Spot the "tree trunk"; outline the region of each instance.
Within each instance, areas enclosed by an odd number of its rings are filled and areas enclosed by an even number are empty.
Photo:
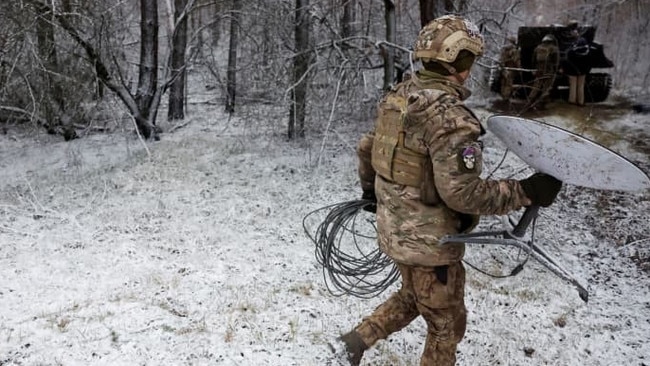
[[[64,109],[63,91],[53,76],[59,74],[58,60],[54,35],[54,29],[52,21],[54,17],[47,7],[38,7],[37,11],[39,14],[37,20],[37,37],[39,57],[43,67],[42,72],[43,87],[41,91],[44,95],[44,99],[45,118],[50,125],[53,125]]]
[[[227,79],[227,93],[225,111],[229,113],[233,113],[235,108],[236,89],[237,63],[237,54],[239,30],[239,25],[241,0],[233,0],[231,13],[232,15],[230,25],[230,36],[228,60]]]
[[[111,74],[99,51],[89,42],[85,40],[75,26],[68,21],[66,17],[54,12],[48,5],[35,0],[23,0],[37,7],[43,7],[53,14],[53,18],[86,53],[86,58],[95,71],[97,78],[120,98],[130,112],[135,121],[139,131],[146,139],[153,136],[156,140],[158,130],[153,124],[164,87],[156,88],[157,82],[157,29],[158,25],[156,0],[141,0],[141,22],[143,30],[141,37],[141,53],[145,54],[141,58],[139,84],[136,96],[132,95],[124,83],[117,80]],[[150,103],[145,103],[146,99]]]
[[[446,0],[445,6],[445,10],[449,13],[462,14],[466,12],[468,8],[468,0],[455,0],[457,1],[450,0]]]
[[[383,86],[384,90],[389,90],[394,80],[395,70],[395,56],[394,58],[395,51],[393,47],[388,46],[383,48],[382,54],[384,57],[384,77]],[[396,25],[395,4],[393,0],[385,0],[385,15],[386,37],[386,41],[395,44],[396,42]]]
[[[291,93],[291,100],[288,130],[288,138],[293,140],[296,136],[301,137],[305,136],[304,126],[306,110],[306,98],[307,94],[308,78],[307,74],[311,57],[308,52],[309,46],[309,0],[296,0],[294,31],[295,43],[295,50],[296,54],[293,59],[293,79]]]
[[[434,15],[435,13],[435,0],[419,0],[421,27],[423,27],[436,17]]]
[[[63,14],[62,15],[66,17],[71,24],[75,24],[79,18],[78,17],[73,15],[80,5],[76,1],[70,0],[62,0],[61,3],[61,9]]]
[[[453,0],[444,0],[444,10],[446,14],[453,13],[457,13],[457,9],[455,9],[454,2]]]
[[[220,39],[221,33],[221,24],[220,20],[221,4],[220,2],[216,2],[210,6],[208,14],[209,14],[209,20],[208,22],[212,24],[210,28],[211,32],[211,44],[216,47]]]
[[[180,120],[184,118],[184,100],[186,80],[186,74],[185,55],[187,40],[187,16],[179,20],[179,18],[183,12],[187,4],[187,0],[174,0],[174,23],[178,23],[173,30],[172,42],[171,69],[171,76],[172,80],[169,92],[169,97],[168,120]]]
[[[347,38],[355,34],[353,23],[355,20],[355,14],[356,0],[343,0],[343,14],[341,20],[341,38]]]
[[[467,0],[419,0],[420,10],[421,26],[423,27],[431,21],[443,15],[453,13],[458,14],[467,10]]]
[[[158,84],[158,32],[159,25],[158,20],[158,11],[157,0],[140,0],[141,11],[140,34],[141,38],[139,74],[138,84],[135,99],[140,115],[136,117],[148,121],[155,126],[155,115],[158,110],[152,110],[152,104]],[[139,124],[140,131],[148,138],[152,132],[148,123],[144,124]]]

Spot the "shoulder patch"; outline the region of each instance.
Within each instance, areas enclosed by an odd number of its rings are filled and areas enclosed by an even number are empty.
[[[458,161],[459,170],[462,172],[476,172],[479,166],[481,157],[481,145],[479,142],[475,142],[460,148],[457,155]]]

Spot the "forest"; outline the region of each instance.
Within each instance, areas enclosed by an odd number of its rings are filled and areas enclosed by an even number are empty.
[[[294,1],[244,0],[137,0],[115,2],[62,0],[13,0],[0,3],[0,124],[6,126],[25,126],[71,139],[90,133],[133,127],[145,139],[158,139],[165,121],[178,125],[191,110],[195,89],[187,88],[190,77],[198,80],[213,97],[209,102],[222,104],[228,113],[237,113],[239,105],[274,105],[273,119],[285,124],[287,139],[302,138],[310,131],[317,133],[328,125],[369,119],[381,94],[413,67],[410,52],[414,38],[422,24],[442,14],[461,14],[477,24],[485,37],[487,50],[474,73],[470,87],[476,95],[490,96],[489,76],[498,65],[498,52],[508,36],[516,35],[518,27],[563,24],[573,19],[597,28],[596,38],[615,65],[612,74],[614,95],[637,102],[648,96],[649,75],[648,71],[650,20],[644,16],[650,9],[650,3],[639,0],[548,0],[540,1],[504,0],[384,0],[298,0]],[[162,105],[166,107],[167,116],[158,115]],[[263,118],[253,113],[249,118]]]
[[[478,25],[487,45],[466,83],[473,95],[466,102],[482,123],[497,113],[519,114],[520,102],[504,103],[492,87],[502,47],[524,27],[561,27],[574,20],[591,29],[614,66],[595,70],[612,80],[606,99],[580,107],[555,99],[547,110],[530,111],[525,117],[569,130],[608,147],[647,173],[650,168],[649,115],[633,110],[650,96],[650,3],[646,0],[257,0],[1,0],[0,11],[0,366],[116,365],[341,366],[329,345],[393,293],[399,282],[372,296],[335,292],[312,238],[334,206],[361,199],[356,148],[359,137],[373,125],[377,104],[387,89],[420,65],[410,62],[415,38],[423,23],[444,14],[460,14]],[[542,208],[528,236],[589,292],[586,303],[574,286],[517,248],[468,243],[465,255],[468,327],[457,353],[458,365],[571,366],[648,365],[650,330],[650,198],[649,194],[593,189],[566,182],[553,206]],[[366,353],[361,365],[406,366],[419,364],[428,329],[421,317]],[[523,179],[534,172],[489,129],[483,139],[483,177]],[[376,217],[360,209],[354,216],[354,230],[340,230],[340,249],[382,260],[375,238]],[[484,215],[476,231],[502,230],[522,212],[506,216]]]

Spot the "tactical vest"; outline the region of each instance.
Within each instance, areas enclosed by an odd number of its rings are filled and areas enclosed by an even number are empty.
[[[535,52],[536,62],[539,64],[547,63],[551,53],[551,50],[549,46],[540,46],[537,50],[536,54]]]
[[[375,128],[375,136],[372,151],[372,165],[376,172],[385,179],[393,183],[420,188],[423,182],[426,168],[431,166],[430,158],[426,155],[408,148],[404,145],[405,133],[404,125],[406,116],[406,106],[407,102],[405,98],[396,94],[390,94],[382,103]]]

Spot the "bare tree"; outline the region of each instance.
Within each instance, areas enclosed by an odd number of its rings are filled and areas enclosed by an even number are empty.
[[[225,108],[226,112],[233,113],[235,108],[237,65],[237,50],[239,43],[239,32],[241,12],[241,0],[232,0],[231,18],[230,25],[230,37],[228,57],[227,80],[227,92]]]
[[[382,54],[384,58],[384,77],[383,86],[384,90],[388,90],[394,81],[395,69],[395,51],[393,47],[383,47]],[[393,0],[384,0],[385,8],[386,41],[390,42],[392,44],[396,44],[396,25],[395,4]]]
[[[170,30],[172,33],[171,68],[172,80],[169,92],[169,97],[168,120],[178,120],[184,118],[184,101],[186,81],[186,61],[185,56],[187,41],[187,17],[180,19],[187,5],[187,0],[174,0],[174,22],[178,24]]]
[[[29,121],[46,128],[49,133],[62,135],[66,140],[78,137],[72,123],[80,112],[79,106],[83,103],[83,96],[88,94],[83,81],[88,75],[87,68],[79,65],[78,57],[69,52],[70,45],[64,42],[58,43],[57,29],[54,15],[49,8],[37,2],[3,2],[0,6],[3,21],[0,26],[0,121]],[[71,77],[64,74],[70,70],[77,72]]]
[[[433,20],[445,14],[455,13],[459,13],[463,11],[467,8],[467,0],[460,0],[456,1],[450,0],[419,0],[420,8],[420,14],[421,26],[424,26]]]
[[[541,25],[565,21],[567,16],[598,26],[597,36],[617,65],[613,79],[619,88],[646,90],[650,77],[641,77],[649,43],[641,35],[647,34],[648,20],[642,16],[648,7],[643,1],[581,0],[524,2],[517,0],[387,0],[270,1],[266,0],[167,0],[158,4],[174,4],[169,32],[165,26],[156,38],[155,3],[151,0],[111,3],[98,1],[54,0],[0,1],[3,20],[0,24],[0,121],[33,121],[40,125],[59,124],[72,120],[75,125],[89,120],[80,107],[103,102],[113,95],[120,99],[144,136],[155,135],[156,112],[164,92],[170,89],[168,118],[183,118],[187,89],[181,87],[190,56],[184,49],[202,46],[196,71],[208,70],[217,82],[205,85],[226,100],[226,107],[232,110],[243,103],[283,104],[289,99],[290,107],[276,112],[285,115],[289,108],[288,137],[303,137],[307,128],[319,128],[318,121],[329,121],[326,130],[338,123],[369,119],[383,87],[388,87],[410,63],[395,56],[408,54],[415,34],[421,25],[443,14],[458,13],[471,17],[480,26],[486,41],[486,52],[472,81],[484,86],[506,35],[514,34],[522,25]],[[219,21],[227,17],[231,25],[232,45],[216,41],[219,36]],[[184,20],[192,7],[195,2],[191,32],[183,29]],[[103,85],[109,93],[98,100],[90,100],[96,87]],[[274,108],[249,109],[250,113],[267,113]],[[614,42],[622,34],[630,38],[629,42]],[[170,48],[155,41],[170,38]],[[186,45],[179,43],[184,31]],[[203,44],[199,38],[200,33],[206,38]],[[91,114],[100,109],[90,107]]]
[[[158,87],[158,33],[159,29],[157,0],[140,0],[141,19],[140,24],[140,58],[138,83],[135,98],[136,103],[140,121],[138,125],[141,131],[147,138],[152,134],[155,123],[157,108],[156,91]],[[155,108],[151,107],[156,103]]]
[[[215,2],[211,2],[210,12],[211,16],[210,22],[212,25],[210,28],[212,40],[212,45],[215,46],[217,45],[221,35],[220,21],[220,17],[219,15],[221,11],[222,6],[222,2],[217,1]]]
[[[301,137],[305,137],[305,121],[307,97],[308,78],[309,66],[311,58],[309,50],[310,20],[309,17],[309,0],[296,0],[295,5],[295,21],[294,25],[295,39],[295,50],[296,54],[293,57],[293,84],[291,87],[291,101],[289,114],[288,133],[288,138],[293,140],[296,136]]]
[[[353,24],[355,21],[355,11],[357,0],[343,0],[343,14],[341,18],[341,37],[346,38],[352,36],[354,33],[354,29]]]
[[[436,18],[437,11],[436,10],[436,0],[419,0],[420,16],[420,20],[422,28],[432,20]]]
[[[449,0],[447,1],[451,3],[452,4],[446,5],[446,9],[454,8],[453,12],[459,13],[461,14],[466,12],[469,6],[469,0],[458,0],[455,5],[454,5],[453,1]]]
[[[36,6],[44,6],[53,16],[53,20],[86,52],[86,60],[94,69],[97,79],[105,85],[121,99],[133,117],[140,133],[146,138],[153,137],[157,139],[160,129],[155,126],[156,117],[161,98],[173,79],[173,73],[168,72],[171,64],[171,52],[165,63],[164,75],[159,83],[158,42],[158,9],[156,0],[140,0],[140,61],[138,65],[138,81],[136,91],[132,94],[128,86],[128,82],[120,71],[119,64],[112,68],[118,71],[113,71],[98,48],[83,36],[79,29],[69,22],[67,17],[51,8],[49,4],[43,3],[37,0],[26,0],[27,2]],[[188,0],[183,12],[179,15],[176,24],[185,20],[194,3],[194,0]],[[109,54],[110,60],[115,60],[115,54]]]
[[[54,34],[54,27],[52,23],[52,15],[46,7],[38,6],[36,9],[38,16],[36,21],[36,25],[38,52],[41,62],[41,73],[44,87],[39,91],[44,95],[40,98],[44,111],[44,115],[48,130],[54,132],[55,125],[58,124],[55,121],[65,108],[65,104],[63,98],[63,93],[59,85],[55,79],[55,75],[59,75],[59,68],[57,54],[57,49]]]

